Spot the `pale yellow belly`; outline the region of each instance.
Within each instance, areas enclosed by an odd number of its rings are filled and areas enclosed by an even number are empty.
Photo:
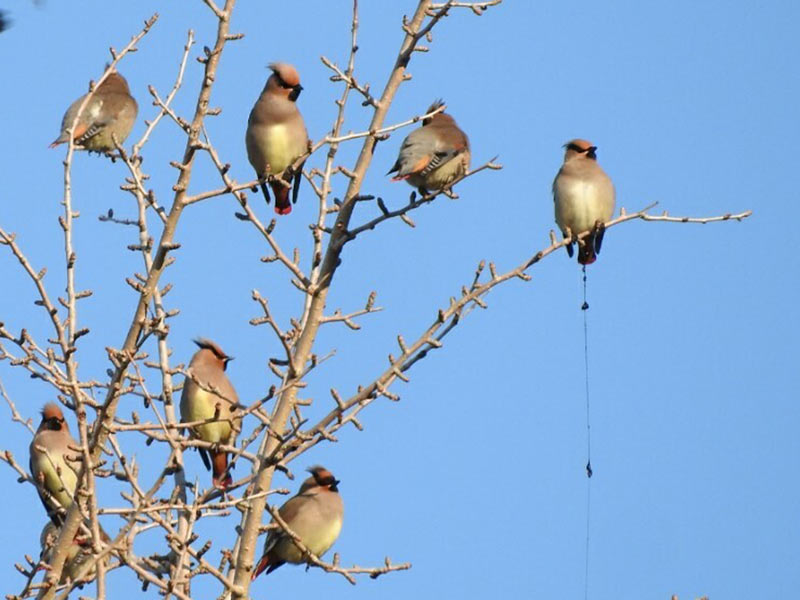
[[[220,417],[228,417],[228,412],[225,401],[215,395],[195,387],[193,402],[185,402],[181,412],[183,420],[189,422],[205,420],[213,418],[216,411],[216,404],[220,403]],[[200,425],[193,428],[196,436],[202,440],[211,443],[227,443],[231,435],[232,429],[231,425],[227,420],[214,423]]]
[[[35,459],[35,469],[43,475],[43,480],[44,486],[50,493],[53,499],[59,503],[61,507],[68,508],[72,502],[77,484],[77,475],[61,456],[50,454],[46,455],[42,453],[36,452]]]
[[[306,140],[290,135],[288,128],[284,125],[272,125],[264,126],[253,126],[248,132],[248,154],[252,165],[258,171],[265,170],[269,165],[270,173],[274,175],[280,175],[306,150]]]
[[[597,221],[606,222],[613,216],[614,204],[613,196],[602,192],[593,185],[583,182],[576,182],[559,191],[555,204],[555,217],[558,225],[564,232],[568,227],[573,234],[579,234],[592,229]]]
[[[133,122],[128,123],[123,123],[115,124],[105,127],[94,136],[87,140],[84,146],[87,150],[106,151],[113,150],[115,146],[112,134],[116,137],[117,142],[123,144],[127,138],[132,128]]]
[[[332,521],[327,527],[315,527],[314,529],[306,530],[300,528],[294,531],[301,539],[308,549],[319,557],[329,550],[338,537],[342,527],[342,519],[337,519]],[[288,537],[284,537],[276,546],[277,553],[284,560],[291,563],[298,563],[303,562],[303,557],[301,552]]]

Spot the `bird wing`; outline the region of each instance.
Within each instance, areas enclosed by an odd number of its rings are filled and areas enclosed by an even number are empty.
[[[433,156],[422,169],[417,172],[424,177],[440,166],[448,162],[457,156],[460,152],[454,148],[449,150],[441,150],[434,153]]]
[[[296,495],[288,500],[285,504],[281,506],[278,512],[282,519],[291,529],[291,522],[295,520],[303,506],[305,505],[309,498],[301,495]],[[286,533],[280,526],[275,529],[270,530],[264,547],[264,554],[268,553],[282,538],[286,537]]]

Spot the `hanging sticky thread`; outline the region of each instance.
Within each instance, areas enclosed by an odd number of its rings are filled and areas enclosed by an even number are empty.
[[[591,438],[590,415],[590,396],[589,373],[588,333],[588,324],[587,313],[589,306],[587,299],[587,280],[586,267],[584,264],[582,270],[583,294],[583,302],[581,308],[583,312],[584,344],[585,380],[586,416],[587,442],[587,460],[586,469],[587,477],[591,478],[593,473],[591,463]]]
[[[587,480],[585,558],[585,570],[584,577],[585,587],[584,592],[585,600],[588,600],[589,580],[589,556],[590,534],[591,500],[591,489],[590,480],[593,474],[591,463],[591,441],[590,408],[589,363],[588,342],[588,321],[587,314],[589,307],[587,300],[587,281],[586,264],[582,268],[583,300],[581,307],[583,314],[584,342],[585,384],[585,398],[587,441],[587,457],[586,470]]]

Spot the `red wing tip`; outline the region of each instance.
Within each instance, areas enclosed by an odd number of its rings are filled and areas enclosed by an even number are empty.
[[[291,205],[288,205],[284,207],[280,207],[276,205],[275,208],[275,212],[280,215],[287,215],[291,213],[292,209]]]
[[[406,176],[398,176],[392,177],[391,181],[395,182],[400,181],[402,181],[408,179],[409,175],[404,175]]]
[[[253,581],[267,568],[268,564],[268,559],[265,554],[259,561],[256,566],[251,577],[251,581]]]

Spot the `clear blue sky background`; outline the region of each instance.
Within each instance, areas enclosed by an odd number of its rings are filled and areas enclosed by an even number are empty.
[[[589,276],[593,462],[589,597],[642,598],[783,599],[800,595],[798,340],[798,192],[785,182],[797,173],[798,9],[797,2],[507,2],[480,18],[459,10],[436,28],[430,54],[416,54],[390,114],[391,123],[419,114],[440,95],[472,141],[475,166],[499,153],[503,171],[484,173],[459,185],[457,202],[443,198],[415,213],[416,229],[392,222],[347,247],[328,308],[359,309],[372,289],[385,311],[363,319],[360,333],[330,324],[319,337],[316,352],[338,354],[315,372],[305,395],[316,399],[310,418],[330,410],[329,387],[348,395],[383,369],[398,332],[413,340],[486,257],[505,271],[546,245],[553,220],[550,186],[567,139],[584,136],[599,145],[599,161],[617,183],[617,206],[633,211],[655,201],[672,214],[699,216],[754,209],[748,221],[704,226],[632,222],[612,229]],[[253,584],[254,598],[320,595],[330,598],[583,598],[587,479],[579,266],[562,251],[535,267],[531,283],[512,282],[489,294],[489,310],[472,312],[439,350],[414,368],[398,405],[382,399],[363,413],[364,432],[344,431],[338,444],[321,445],[294,465],[326,464],[341,480],[347,516],[336,548],[345,564],[376,565],[386,556],[413,563],[413,570],[351,585],[337,576],[287,566]],[[194,105],[202,68],[193,60],[212,39],[214,20],[200,2],[12,3],[13,28],[1,35],[4,127],[2,226],[15,232],[36,268],[47,266],[50,294],[63,291],[63,242],[59,226],[63,150],[48,150],[66,108],[101,73],[109,45],[120,49],[154,10],[163,12],[153,31],[120,67],[141,107],[131,143],[155,113],[146,86],[165,94],[172,85],[187,28],[198,34],[176,110],[187,118]],[[302,299],[279,266],[258,262],[269,251],[254,229],[234,218],[235,201],[227,196],[190,208],[180,222],[178,260],[162,281],[175,284],[166,304],[182,309],[169,338],[176,362],[189,360],[192,336],[209,336],[237,358],[228,371],[242,398],[252,402],[274,382],[265,361],[280,351],[267,329],[247,325],[260,312],[249,296],[254,287],[268,298],[283,323],[300,312]],[[223,113],[206,121],[210,136],[239,182],[252,178],[243,143],[247,115],[275,59],[295,63],[306,89],[298,102],[314,140],[330,129],[339,92],[318,56],[346,63],[351,6],[342,0],[305,3],[240,2],[231,27],[247,37],[226,47],[212,101]],[[127,171],[122,164],[80,154],[74,168],[78,286],[96,292],[81,304],[80,322],[93,330],[79,345],[82,377],[103,379],[108,363],[104,347],[121,345],[137,300],[123,279],[141,268],[133,230],[97,221],[109,207],[120,217],[135,215],[132,198],[117,189]],[[36,553],[45,515],[33,490],[5,467],[0,575],[4,593],[18,592],[23,582],[11,565]],[[380,91],[402,40],[400,19],[415,3],[362,1],[357,77]],[[8,251],[0,248],[0,318],[13,332],[25,325],[41,342],[51,333],[28,281]],[[144,164],[160,202],[169,205],[176,172],[167,163],[181,158],[185,140],[167,120],[151,139]],[[391,207],[404,203],[411,188],[385,178],[406,129],[379,146],[363,191],[381,195]],[[277,236],[287,249],[299,245],[306,265],[315,204],[306,186],[293,213],[278,224]],[[0,377],[23,414],[34,417],[54,391],[0,362]],[[212,557],[234,538],[235,516],[202,523],[200,544],[213,538]],[[2,446],[27,463],[28,432],[9,423]],[[165,450],[125,441],[151,477]],[[209,161],[200,158],[192,182],[195,192],[219,184]],[[370,115],[355,102],[345,129],[362,130]],[[196,454],[190,453],[186,471],[206,486],[209,478]],[[196,597],[216,597],[218,588],[209,576],[195,585]],[[119,503],[120,482],[105,482],[102,501]],[[128,572],[111,574],[110,585],[138,590]],[[362,205],[353,223],[375,216],[375,206]],[[340,153],[345,165],[353,162],[355,143]],[[257,212],[266,219],[272,212],[252,195]],[[155,537],[136,544],[139,553],[151,551]],[[129,399],[122,412],[146,412]]]

